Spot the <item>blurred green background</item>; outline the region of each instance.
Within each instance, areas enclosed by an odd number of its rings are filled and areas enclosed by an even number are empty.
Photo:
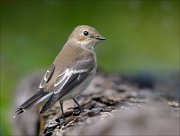
[[[118,1],[114,0],[104,1],[85,1],[53,1],[49,0],[41,1],[7,1],[9,0],[0,2],[1,10],[0,16],[1,16],[0,26],[1,36],[1,46],[0,50],[1,54],[1,88],[0,103],[1,123],[0,132],[6,135],[11,135],[11,126],[8,120],[10,118],[8,113],[12,104],[13,92],[19,80],[26,74],[30,72],[44,68],[48,68],[64,44],[68,36],[75,26],[82,24],[90,25],[96,28],[107,40],[100,43],[96,48],[99,67],[106,72],[119,73],[132,73],[140,71],[150,71],[158,74],[162,74],[179,69],[180,21],[180,10],[180,1],[160,0],[155,1],[153,0],[130,0]]]

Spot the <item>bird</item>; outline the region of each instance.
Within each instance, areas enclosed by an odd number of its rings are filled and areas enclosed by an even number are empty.
[[[105,37],[101,36],[99,32],[94,28],[90,26],[86,25],[80,25],[75,28],[69,36],[66,42],[61,50],[49,68],[46,72],[43,78],[40,83],[39,87],[35,94],[32,96],[16,109],[14,117],[15,118],[22,113],[34,106],[38,104],[43,102],[45,103],[40,111],[40,115],[45,112],[52,107],[55,103],[59,101],[62,114],[64,121],[65,119],[63,108],[63,100],[73,99],[76,104],[81,112],[83,112],[83,110],[77,101],[77,98],[84,92],[91,82],[96,72],[97,67],[95,47],[101,41],[106,39]]]

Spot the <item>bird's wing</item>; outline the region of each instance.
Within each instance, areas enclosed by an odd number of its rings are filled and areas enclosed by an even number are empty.
[[[41,89],[47,84],[51,77],[54,71],[55,67],[55,66],[53,63],[46,72],[42,80],[41,81],[40,85],[39,86],[40,90]]]
[[[69,92],[75,87],[83,81],[93,69],[95,60],[94,61],[94,57],[93,59],[89,59],[81,61],[76,61],[73,65],[62,72],[59,75],[54,86],[53,90],[53,94],[46,103],[42,109],[40,113],[42,113],[44,112],[57,102],[58,100],[64,96]]]

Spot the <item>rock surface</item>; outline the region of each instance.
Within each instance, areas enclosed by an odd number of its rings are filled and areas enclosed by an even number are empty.
[[[45,121],[45,130],[43,133],[48,136],[50,135],[54,136],[83,135],[145,135],[179,135],[179,112],[180,110],[178,102],[168,100],[159,96],[154,95],[150,88],[141,88],[133,84],[133,85],[127,82],[125,83],[121,78],[113,76],[105,76],[99,73],[95,78],[90,86],[84,94],[79,98],[79,102],[85,111],[82,113],[78,113],[78,108],[74,105],[72,101],[67,101],[64,105],[66,120],[67,121],[63,124],[60,108],[58,103],[50,110],[44,115]]]
[[[176,81],[171,80],[168,83],[168,77],[164,82],[151,77],[148,80],[148,76],[136,77],[128,77],[113,75],[107,75],[100,73],[98,73],[84,94],[79,97],[78,101],[84,110],[84,112],[80,113],[76,104],[71,100],[65,101],[63,105],[66,119],[64,124],[60,110],[60,106],[58,102],[49,110],[40,117],[37,109],[31,110],[24,114],[14,121],[14,124],[18,123],[22,125],[14,125],[15,130],[16,130],[14,134],[28,135],[29,134],[34,135],[57,136],[82,135],[148,135],[155,136],[159,135],[178,136],[180,125],[179,121],[180,117],[179,94],[178,87],[179,89],[178,78],[172,78]],[[37,88],[43,72],[40,72],[25,79],[17,90],[16,99],[21,98],[25,99],[30,95],[20,96],[22,95],[21,91],[32,94],[32,87]],[[39,126],[29,132],[31,126]],[[19,103],[15,102],[16,107]],[[176,73],[176,77],[178,77]]]

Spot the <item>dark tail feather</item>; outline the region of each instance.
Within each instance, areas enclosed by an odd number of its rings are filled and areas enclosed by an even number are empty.
[[[15,115],[13,116],[14,118],[18,115],[24,112],[31,107],[39,100],[43,97],[49,93],[47,92],[42,91],[44,90],[41,90],[37,91],[37,93],[31,97],[20,106],[16,111]]]
[[[48,100],[41,110],[40,113],[41,114],[45,112],[46,111],[56,103],[61,97],[57,95],[55,95],[53,94]]]

